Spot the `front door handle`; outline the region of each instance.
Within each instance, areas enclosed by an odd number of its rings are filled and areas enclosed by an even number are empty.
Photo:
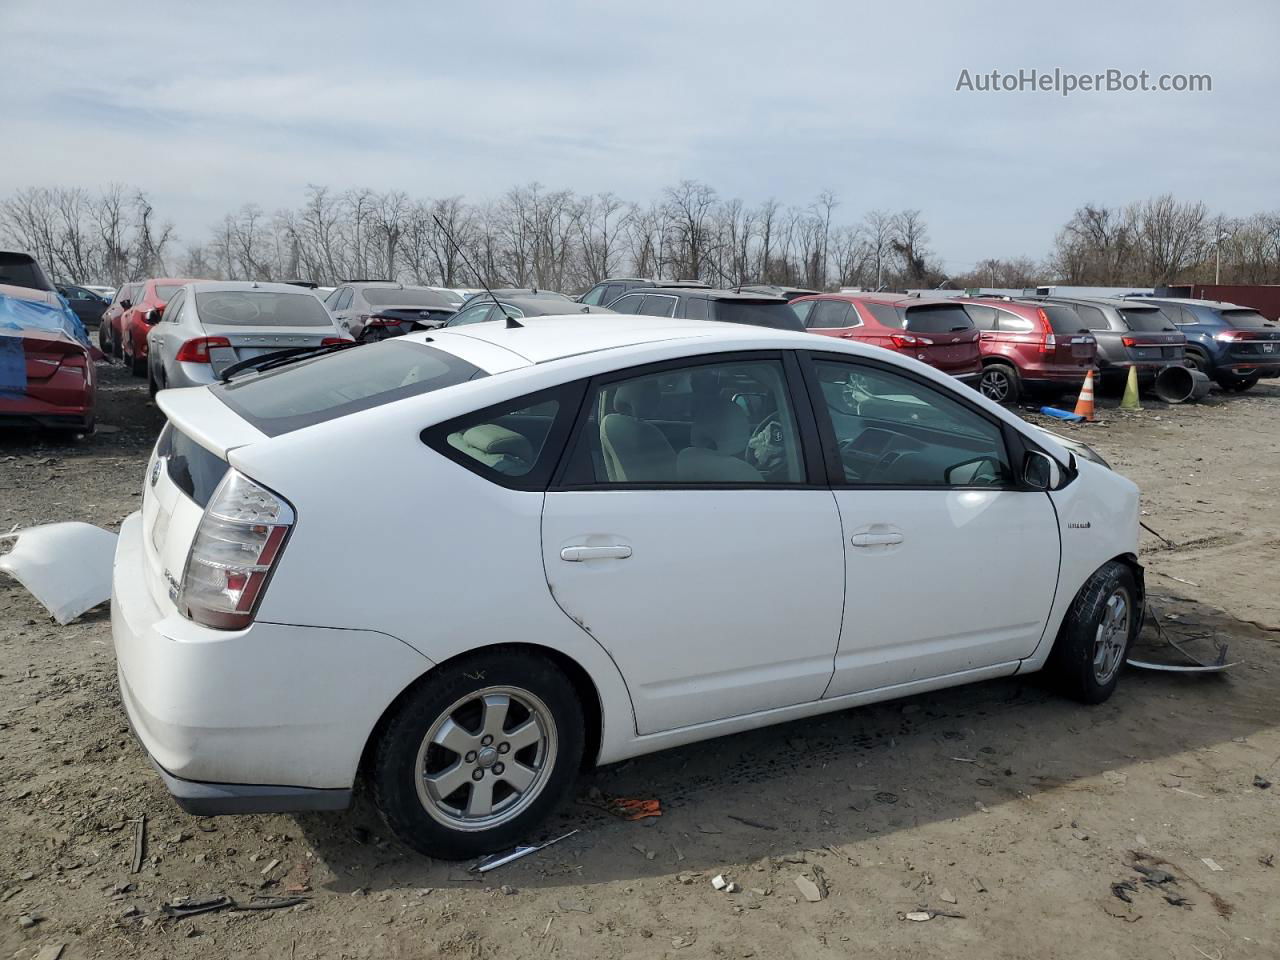
[[[883,546],[901,544],[905,537],[900,533],[860,533],[851,536],[851,544],[856,547]]]
[[[613,545],[599,546],[576,545],[563,548],[560,553],[562,560],[570,562],[580,562],[598,559],[626,559],[632,555],[632,547],[625,545]]]

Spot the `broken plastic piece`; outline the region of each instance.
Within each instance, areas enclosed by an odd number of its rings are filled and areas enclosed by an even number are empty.
[[[539,845],[525,846],[519,846],[508,852],[492,855],[479,861],[468,870],[473,873],[485,873],[558,843],[580,832],[577,828],[563,835]]]
[[[1191,640],[1180,641],[1167,632],[1162,624],[1160,614],[1154,604],[1147,603],[1147,620],[1154,625],[1157,637],[1188,662],[1184,663],[1169,663],[1138,659],[1132,656],[1126,657],[1126,663],[1130,666],[1142,669],[1170,672],[1199,673],[1215,673],[1224,671],[1238,664],[1239,661],[1227,662],[1228,646],[1225,642],[1213,641],[1216,651],[1215,657],[1211,661],[1196,656],[1183,645]],[[1213,639],[1201,636],[1193,639]]]
[[[117,536],[101,528],[82,522],[63,522],[33,527],[0,536],[0,540],[14,540],[11,551],[0,557],[0,568],[18,580],[50,613],[59,624],[65,625],[83,613],[110,599],[112,572]]]
[[[729,885],[723,875],[717,875],[711,880],[711,884],[715,890],[720,891],[724,890]]]

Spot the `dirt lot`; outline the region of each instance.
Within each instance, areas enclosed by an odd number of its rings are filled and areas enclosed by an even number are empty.
[[[578,790],[661,799],[662,818],[627,824],[579,803],[566,804],[548,836],[580,828],[568,841],[476,880],[459,867],[409,855],[392,841],[363,800],[349,814],[202,820],[184,815],[172,804],[124,723],[105,608],[61,628],[13,581],[0,582],[0,957],[86,957],[723,957],[1174,958],[1222,960],[1280,957],[1280,760],[1280,602],[1275,585],[1280,563],[1280,387],[1265,384],[1248,394],[1124,416],[1108,408],[1105,422],[1077,431],[1143,487],[1146,521],[1179,546],[1144,537],[1149,585],[1169,629],[1221,635],[1240,664],[1224,676],[1190,678],[1129,670],[1112,702],[1090,710],[1058,699],[1029,678],[1005,680],[800,722],[643,758],[584,777]],[[72,518],[113,528],[138,505],[145,459],[162,420],[136,380],[107,372],[97,435],[71,444],[29,435],[0,439],[0,530]],[[182,895],[276,896],[303,889],[306,903],[289,909],[164,919],[159,905]],[[147,817],[142,869],[131,873],[137,819]],[[802,875],[826,885],[825,899],[808,903],[795,880]],[[1164,885],[1144,884],[1134,862],[1173,875]],[[743,888],[731,896],[712,889],[717,873]],[[919,922],[902,916],[923,908],[954,914]]]

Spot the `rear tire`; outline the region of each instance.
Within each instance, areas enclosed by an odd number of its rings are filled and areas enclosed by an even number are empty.
[[[998,403],[1005,404],[1015,404],[1022,393],[1019,375],[1013,366],[1002,362],[993,362],[983,367],[979,384],[979,392]]]
[[[384,726],[376,744],[370,778],[374,802],[391,831],[408,846],[430,857],[457,860],[508,848],[528,838],[558,804],[577,776],[584,748],[584,717],[582,707],[569,679],[547,659],[521,650],[492,650],[465,657],[432,672],[407,695]]]
[[[1186,354],[1186,358],[1197,371],[1207,376],[1213,377],[1213,366],[1207,356],[1197,350],[1189,350]]]
[[[1103,703],[1112,695],[1141,620],[1140,598],[1133,572],[1119,561],[1110,561],[1097,570],[1077,593],[1065,618],[1045,667],[1049,679],[1064,694],[1087,704]]]
[[[1244,392],[1256,385],[1260,378],[1260,374],[1256,373],[1245,376],[1225,375],[1219,378],[1218,383],[1226,392]]]

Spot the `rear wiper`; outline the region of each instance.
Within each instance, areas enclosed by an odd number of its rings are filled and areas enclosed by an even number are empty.
[[[233,363],[221,371],[218,378],[226,383],[236,374],[246,370],[260,372],[290,363],[305,357],[315,356],[359,345],[356,341],[343,341],[338,343],[309,347],[288,348]]]

